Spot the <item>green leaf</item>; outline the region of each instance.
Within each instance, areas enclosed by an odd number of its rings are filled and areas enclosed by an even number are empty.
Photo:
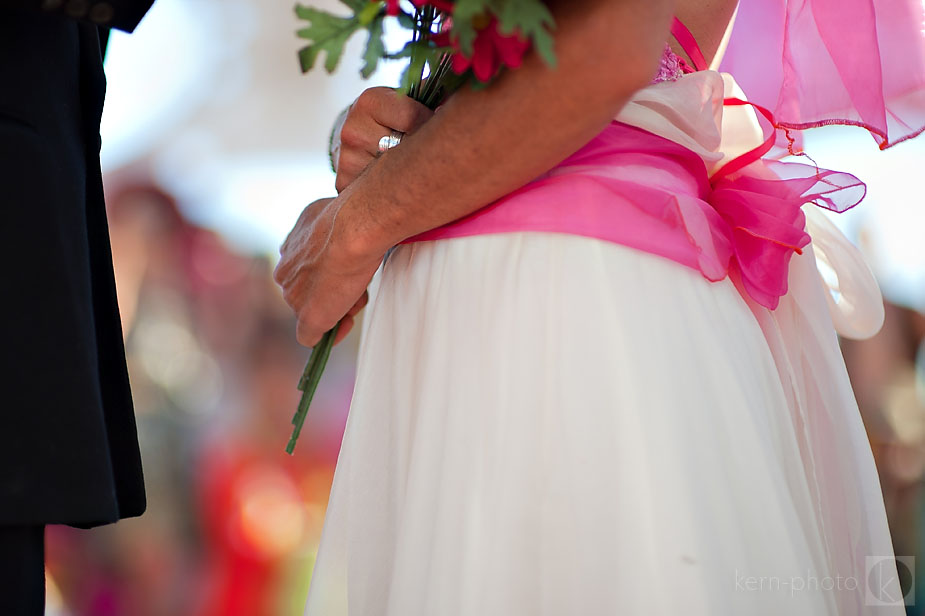
[[[298,52],[302,71],[306,72],[312,68],[320,52],[324,51],[326,55],[325,68],[329,73],[335,70],[338,64],[347,40],[361,27],[356,16],[348,17],[340,17],[309,7],[297,5],[295,10],[298,17],[309,22],[307,26],[297,31],[298,36],[309,41],[309,45]]]
[[[358,0],[339,0],[344,4],[356,13],[362,11],[367,5],[371,4],[382,5],[382,1]]]
[[[420,84],[422,72],[428,56],[426,46],[419,41],[414,43],[410,43],[406,47],[411,47],[411,60],[401,76],[400,91],[406,94],[411,92],[412,88]]]
[[[370,1],[356,13],[357,18],[361,26],[368,27],[372,22],[375,19],[382,13],[382,3],[377,1]]]
[[[305,73],[312,69],[320,49],[318,47],[310,46],[300,48],[298,55],[301,71]]]
[[[410,58],[409,64],[403,72],[400,80],[399,91],[406,95],[411,91],[413,86],[420,84],[422,70],[426,63],[432,70],[436,69],[440,59],[446,48],[432,46],[427,40],[420,41],[410,41],[400,50],[392,54],[387,54],[383,57],[391,60],[396,59]]]
[[[550,31],[556,26],[552,15],[544,3],[539,0],[493,0],[492,4],[499,21],[499,29],[502,34],[509,34],[517,30],[525,37],[532,41],[533,47],[543,60],[550,66],[554,67],[556,63],[553,41]]]
[[[390,60],[396,60],[404,58],[410,58],[412,54],[413,47],[418,43],[410,41],[403,46],[401,50],[393,53],[386,53],[384,57]]]
[[[399,23],[402,27],[413,31],[416,26],[416,23],[413,17],[401,10],[397,16]]]
[[[483,82],[475,77],[474,73],[470,73],[470,77],[468,80],[469,88],[473,91],[479,91],[484,89],[489,86],[489,82]]]
[[[399,81],[398,92],[402,94],[407,95],[411,90],[413,84],[412,81],[412,71],[409,63],[402,72]]]
[[[360,74],[366,79],[376,70],[379,60],[385,56],[386,52],[383,37],[383,17],[378,17],[368,26],[369,36],[363,58],[365,62]]]
[[[471,55],[477,32],[472,24],[474,18],[487,13],[493,14],[498,18],[500,31],[505,34],[511,34],[516,28],[525,37],[530,40],[535,50],[549,66],[555,66],[556,62],[553,41],[550,31],[555,27],[554,19],[542,0],[458,0],[455,7],[452,34],[465,55]]]
[[[438,62],[441,55],[447,52],[451,52],[453,48],[445,47],[438,47],[434,45],[429,41],[408,41],[399,51],[392,53],[384,53],[383,58],[391,60],[397,60],[405,58],[412,58],[416,55],[422,54],[427,57],[427,62]]]

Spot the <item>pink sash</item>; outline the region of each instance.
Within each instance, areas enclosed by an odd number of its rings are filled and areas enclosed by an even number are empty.
[[[774,163],[777,171],[791,174],[786,180],[770,172],[767,161],[757,160],[732,174],[715,174],[713,183],[700,156],[677,143],[629,125],[615,121],[587,145],[540,178],[462,219],[404,240],[412,242],[516,231],[539,231],[567,233],[606,240],[668,258],[699,271],[710,281],[724,280],[731,268],[738,268],[745,289],[757,303],[773,309],[787,289],[787,270],[790,257],[810,242],[801,205],[812,200],[836,209],[846,209],[862,199],[865,185],[852,176],[794,163]],[[836,205],[835,194],[848,199]]]
[[[407,239],[403,243],[518,231],[561,232],[606,240],[664,257],[698,270],[710,281],[722,280],[733,271],[743,290],[757,303],[773,310],[787,290],[789,259],[810,242],[801,205],[811,202],[839,213],[861,202],[867,190],[863,183],[850,174],[825,170],[812,165],[764,160],[776,140],[774,128],[781,127],[768,109],[736,98],[725,99],[725,105],[752,105],[773,127],[760,146],[734,159],[710,176],[700,155],[675,142],[621,122],[614,122],[584,147],[532,183],[461,219]],[[697,70],[706,70],[706,62],[690,32],[676,18],[671,31],[688,53]]]

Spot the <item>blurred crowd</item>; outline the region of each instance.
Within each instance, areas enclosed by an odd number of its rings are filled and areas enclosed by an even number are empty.
[[[136,181],[107,187],[115,269],[147,487],[148,509],[144,516],[90,531],[51,526],[48,539],[49,614],[68,616],[272,616],[301,614],[352,388],[352,337],[335,350],[294,457],[284,452],[299,394],[295,387],[309,351],[296,344],[294,321],[272,280],[272,263],[266,256],[238,254],[216,233],[185,221],[172,197],[154,185]]]
[[[267,255],[240,254],[216,233],[188,222],[172,196],[149,181],[116,178],[107,188],[115,267],[148,492],[148,511],[143,517],[88,531],[62,527],[50,528],[48,546],[49,614],[60,616],[292,616],[302,612],[353,385],[356,336],[352,335],[334,352],[294,457],[284,453],[299,392],[295,387],[309,351],[296,344],[294,322],[271,278],[273,263]],[[879,467],[897,555],[925,555],[925,315],[888,303],[886,325],[874,339],[842,346]],[[925,594],[925,578],[917,586]],[[923,557],[919,577],[925,572]]]
[[[871,339],[863,341],[842,340],[842,350],[877,465],[896,556],[915,556],[914,579],[900,566],[901,581],[905,590],[915,588],[919,597],[925,596],[925,491],[925,372],[925,314],[886,302],[886,318],[882,330]],[[925,614],[925,600],[916,600],[917,606],[906,607],[909,614]]]

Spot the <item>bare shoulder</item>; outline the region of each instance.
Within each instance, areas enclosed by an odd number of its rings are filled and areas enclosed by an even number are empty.
[[[728,26],[733,17],[739,0],[676,0],[676,15],[690,30],[708,62],[712,62],[721,46]],[[671,43],[675,52],[687,57],[673,39]]]

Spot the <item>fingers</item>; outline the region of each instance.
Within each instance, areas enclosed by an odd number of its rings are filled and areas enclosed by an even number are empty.
[[[338,202],[326,198],[314,202],[304,209],[297,222],[280,249],[280,260],[272,275],[282,290],[282,297],[297,316],[297,339],[302,345],[315,346],[326,332],[332,329],[340,320],[344,320],[342,333],[337,338],[338,343],[352,328],[355,316],[368,302],[367,288],[381,262],[381,257],[369,256],[341,248],[345,238],[335,232],[333,224],[339,210]]]
[[[318,344],[324,332],[312,328],[308,325],[303,325],[303,323],[300,319],[297,323],[296,337],[299,344],[311,348]]]
[[[364,291],[362,296],[357,301],[352,308],[348,311],[347,315],[351,317],[355,315],[367,305],[369,296],[368,295],[368,291]]]
[[[378,149],[379,140],[395,130],[408,134],[413,133],[434,114],[427,107],[406,96],[400,94],[390,88],[376,87],[365,90],[352,106],[341,128],[340,137],[340,146],[337,165],[336,190],[341,192],[360,175],[379,154]]]
[[[335,338],[334,345],[338,344],[345,339],[354,326],[355,320],[355,315],[361,311],[368,303],[368,291],[364,291],[363,295],[357,301],[354,305],[341,320],[338,332]]]
[[[342,192],[349,185],[375,160],[375,156],[371,154],[364,148],[349,148],[350,147],[341,150],[340,158],[335,181],[335,187],[338,193]]]
[[[297,329],[297,339],[300,344],[309,347],[315,346],[321,339],[324,333],[332,329],[337,322],[319,316],[307,310],[303,309],[298,318]],[[339,321],[340,325],[334,341],[335,345],[340,343],[349,333],[352,329],[355,321],[355,317],[368,303],[368,292],[364,290],[363,294]],[[295,298],[285,298],[291,306],[299,302],[289,300]]]
[[[356,150],[367,153],[372,157],[377,156],[379,139],[390,134],[393,129],[380,123],[367,114],[357,112],[356,114],[349,116],[341,131],[341,158],[346,150]]]
[[[339,194],[362,173],[369,164],[373,162],[378,154],[378,142],[382,137],[391,133],[391,129],[376,122],[368,115],[358,111],[355,115],[349,116],[341,131],[341,147],[339,156],[335,186]]]
[[[307,347],[313,347],[319,343],[323,335],[335,326],[337,322],[320,318],[314,313],[303,311],[298,318],[296,332],[297,341],[301,344]]]
[[[367,115],[378,124],[405,133],[412,133],[432,116],[433,112],[422,104],[389,88],[380,87],[366,89],[357,100],[354,106],[359,113]]]
[[[339,328],[334,341],[335,346],[345,339],[354,326],[354,316],[346,316],[341,319]]]

